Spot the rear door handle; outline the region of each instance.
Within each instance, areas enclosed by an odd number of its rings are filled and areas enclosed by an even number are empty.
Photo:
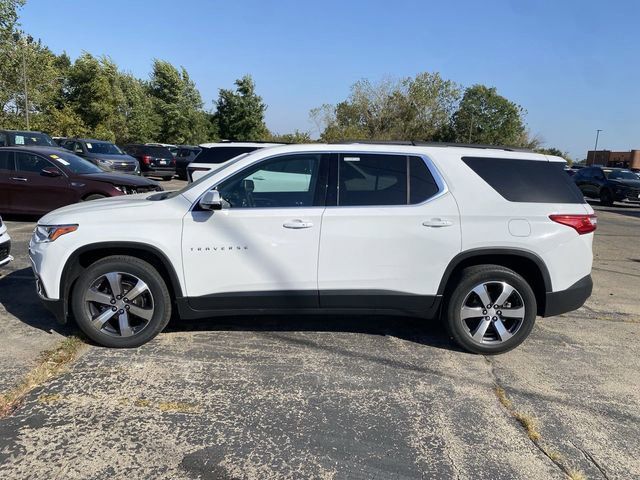
[[[295,229],[300,229],[309,228],[313,226],[313,222],[306,222],[302,220],[298,219],[296,219],[284,223],[283,226],[284,228]]]
[[[11,180],[14,180],[23,182],[27,182],[27,178],[21,177],[11,177]]]
[[[423,227],[424,226],[435,228],[445,227],[453,225],[453,222],[450,221],[445,219],[435,218],[433,218],[429,220],[422,223]]]

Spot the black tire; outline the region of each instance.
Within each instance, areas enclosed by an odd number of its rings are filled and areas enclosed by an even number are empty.
[[[600,195],[600,201],[601,205],[606,206],[612,206],[614,202],[612,194],[610,190],[605,188],[601,190]]]
[[[537,305],[535,295],[532,289],[525,279],[514,271],[499,265],[479,265],[464,269],[459,276],[455,286],[450,290],[443,312],[445,325],[450,336],[463,348],[473,353],[486,354],[496,354],[506,352],[516,347],[526,339],[534,326],[537,310]],[[495,311],[496,304],[491,306],[495,309],[485,310],[486,306],[475,306],[473,310],[480,308],[480,316],[475,332],[478,333],[481,322],[487,322],[486,333],[481,333],[482,339],[478,341],[472,338],[474,332],[470,331],[476,318],[472,316],[466,320],[462,320],[462,307],[468,308],[468,303],[476,301],[476,305],[480,305],[480,297],[472,292],[475,287],[488,284],[490,289],[496,288],[493,300],[498,300],[502,281],[514,288],[518,297],[509,297],[503,301],[511,299],[517,307],[524,307],[523,318],[519,319],[517,326],[513,318],[502,318],[502,310]],[[504,341],[496,328],[498,320],[503,327],[514,322],[512,336]],[[511,303],[500,306],[504,310],[514,312],[511,308]],[[505,336],[511,334],[508,330]],[[490,339],[492,334],[496,339]]]
[[[92,194],[84,198],[84,201],[98,200],[100,199],[107,198],[105,195],[99,194]]]
[[[80,329],[91,339],[97,343],[106,347],[121,348],[137,347],[151,340],[165,328],[171,316],[171,296],[164,281],[156,269],[148,263],[135,257],[121,255],[107,257],[97,261],[84,270],[74,285],[72,295],[72,310],[76,321]],[[137,321],[141,325],[131,327],[133,333],[129,336],[118,336],[117,328],[121,328],[119,322],[120,316],[116,311],[109,321],[105,322],[106,329],[97,329],[92,323],[92,315],[91,308],[85,298],[85,294],[96,285],[96,281],[111,271],[124,274],[122,278],[136,278],[144,282],[147,288],[144,294],[151,298],[152,313],[149,320],[133,315],[134,301],[129,300],[132,310],[128,314],[127,318],[132,321]],[[122,302],[127,302],[126,293],[133,289],[126,290],[122,287]],[[103,308],[102,313],[107,312],[111,307]],[[108,329],[117,330],[109,333]],[[136,333],[135,328],[141,329]]]

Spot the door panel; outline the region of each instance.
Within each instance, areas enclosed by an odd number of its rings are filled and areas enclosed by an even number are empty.
[[[5,212],[11,212],[10,199],[12,194],[11,191],[12,186],[10,182],[10,178],[13,172],[13,152],[7,151],[0,151],[0,213]]]
[[[360,154],[341,155],[336,179],[331,182],[338,185],[337,206],[327,208],[323,216],[318,269],[318,283],[321,307],[344,308],[389,308],[411,310],[427,309],[431,296],[435,296],[442,276],[449,262],[461,249],[460,221],[457,204],[440,179],[436,180],[424,159],[415,156]]]
[[[24,152],[15,152],[16,170],[10,178],[10,183],[12,187],[12,195],[11,202],[13,211],[19,213],[27,213],[40,214],[48,212],[77,201],[75,194],[70,188],[68,179],[63,173],[58,177],[47,177],[42,174],[42,168],[57,168],[52,163],[37,155]]]
[[[216,187],[227,204],[225,208],[212,212],[195,209],[185,216],[183,224],[183,263],[187,294],[192,307],[200,310],[318,307],[317,274],[318,252],[328,169],[323,155],[310,153],[282,156],[265,160],[234,175]]]

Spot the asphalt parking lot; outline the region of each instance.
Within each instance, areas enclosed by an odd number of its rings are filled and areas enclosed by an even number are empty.
[[[594,294],[583,308],[564,316],[538,320],[530,339],[512,352],[492,357],[468,354],[457,349],[438,325],[397,317],[230,318],[190,322],[173,321],[156,340],[135,350],[111,350],[89,345],[67,371],[31,391],[17,409],[0,420],[0,478],[174,478],[178,479],[347,478],[413,479],[417,478],[529,479],[568,478],[640,479],[640,207],[598,207],[599,225],[595,241]],[[25,251],[34,223],[20,218],[6,221],[14,243],[15,262],[0,272],[0,392],[10,391],[36,363],[40,354],[76,331],[72,326],[61,328],[38,303]],[[162,184],[168,190],[182,183],[175,181]]]

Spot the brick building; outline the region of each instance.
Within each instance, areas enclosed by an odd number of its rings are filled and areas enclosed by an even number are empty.
[[[600,150],[596,151],[588,151],[586,165],[602,165],[610,167],[618,167],[640,169],[640,150],[621,151]]]

